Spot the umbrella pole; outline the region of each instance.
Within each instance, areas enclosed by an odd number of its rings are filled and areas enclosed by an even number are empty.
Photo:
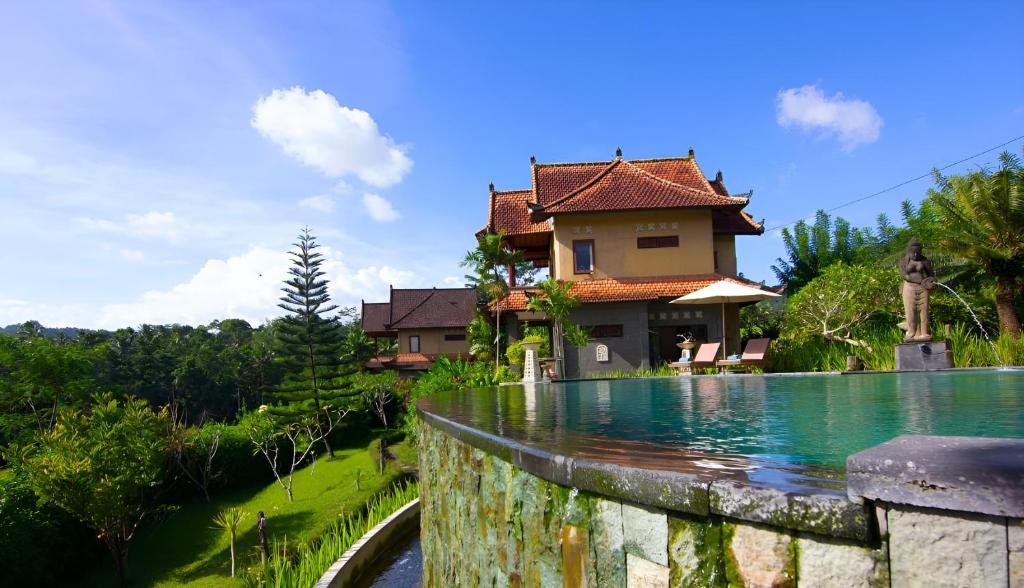
[[[727,359],[726,342],[726,331],[725,308],[725,304],[723,301],[721,310],[722,324],[722,358],[723,360]]]

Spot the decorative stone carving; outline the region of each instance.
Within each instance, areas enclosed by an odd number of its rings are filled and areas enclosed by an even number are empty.
[[[544,378],[540,369],[538,357],[538,352],[540,347],[540,343],[523,343],[522,346],[524,350],[524,362],[522,382],[527,383],[532,383],[537,382]]]
[[[931,261],[923,255],[921,242],[915,236],[908,244],[906,252],[899,262],[899,271],[904,281],[901,290],[906,321],[900,325],[906,332],[905,341],[922,342],[930,341],[932,337],[929,326],[929,300],[930,292],[936,285],[934,270]]]
[[[609,350],[607,345],[602,344],[598,344],[595,351],[596,357],[596,361],[599,362],[604,363],[609,361]]]

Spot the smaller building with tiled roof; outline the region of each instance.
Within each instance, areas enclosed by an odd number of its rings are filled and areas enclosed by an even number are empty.
[[[539,163],[531,157],[529,189],[489,190],[487,223],[478,233],[502,234],[507,247],[518,250],[537,267],[547,267],[555,280],[574,283],[570,291],[584,303],[571,317],[572,322],[593,327],[594,341],[582,355],[584,366],[574,366],[576,353],[566,353],[565,373],[569,376],[643,367],[679,358],[676,344],[682,334],[706,341],[722,340],[724,323],[726,347],[735,352],[739,347],[738,305],[716,306],[680,308],[668,303],[721,279],[750,283],[737,274],[736,237],[763,234],[763,224],[746,211],[753,193],[731,194],[720,171],[710,178],[703,173],[692,150],[684,157],[624,159],[620,149],[613,160],[589,162]],[[527,300],[537,292],[528,288],[516,288],[513,268],[509,268],[511,292],[490,309],[503,312],[512,338],[523,322],[544,323],[547,319],[527,310]]]
[[[440,355],[469,358],[470,351],[466,328],[473,319],[478,307],[476,290],[469,288],[456,288],[400,289],[390,288],[389,302],[373,303],[363,303],[362,328],[370,337],[387,337],[397,339],[397,354],[377,356],[366,365],[371,369],[395,369],[403,371],[428,369]]]

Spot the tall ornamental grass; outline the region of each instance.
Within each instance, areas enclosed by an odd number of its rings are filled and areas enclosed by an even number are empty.
[[[406,504],[419,496],[419,484],[414,482],[403,485],[395,485],[369,502],[365,511],[344,516],[327,528],[318,540],[298,545],[289,545],[286,537],[280,541],[274,540],[271,551],[272,557],[247,569],[242,578],[243,585],[249,588],[263,587],[286,588],[308,588],[315,585],[321,576],[360,538],[368,531]]]
[[[857,336],[869,344],[870,349],[852,346],[838,341],[830,341],[817,337],[794,339],[782,339],[773,341],[769,354],[771,363],[768,371],[783,372],[842,371],[846,369],[846,356],[855,355],[863,361],[867,370],[890,370],[895,368],[895,358],[894,347],[903,342],[904,331],[894,327],[882,326],[862,327]],[[976,329],[963,322],[949,326],[948,333],[944,327],[937,326],[932,330],[936,340],[946,340],[952,349],[955,367],[1024,366],[1024,339],[1016,339],[1005,333],[987,342]]]

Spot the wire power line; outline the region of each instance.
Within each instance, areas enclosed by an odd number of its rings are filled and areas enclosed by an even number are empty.
[[[930,177],[934,172],[930,171],[926,173],[904,181],[874,193],[843,203],[831,208],[824,210],[829,213],[884,194],[892,191],[917,181]],[[1023,134],[1005,142],[941,167],[937,168],[937,171],[943,171],[981,156],[1016,142],[1024,138]],[[768,232],[784,228],[811,217],[805,217],[775,226],[766,230]]]

